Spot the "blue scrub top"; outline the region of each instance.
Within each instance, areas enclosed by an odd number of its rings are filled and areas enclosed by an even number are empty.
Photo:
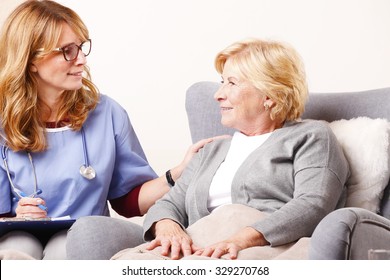
[[[117,102],[105,95],[100,95],[100,101],[95,110],[91,112],[83,126],[89,163],[96,171],[96,178],[89,180],[81,176],[79,169],[85,163],[82,137],[81,132],[72,130],[67,127],[52,129],[47,129],[48,148],[45,152],[31,154],[36,171],[38,187],[42,192],[39,196],[45,200],[49,217],[71,216],[71,218],[93,215],[108,215],[107,200],[121,197],[137,186],[158,176],[149,165],[126,111]],[[16,187],[23,192],[28,195],[34,192],[34,178],[33,171],[26,152],[15,152],[8,150],[7,159],[11,177]],[[11,211],[14,215],[17,204],[13,196],[5,168],[3,163],[0,170],[0,213],[7,213]]]

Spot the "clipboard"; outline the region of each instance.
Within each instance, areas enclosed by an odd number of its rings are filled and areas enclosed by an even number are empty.
[[[0,220],[0,237],[7,233],[11,231],[19,230],[28,232],[36,236],[49,236],[61,230],[69,229],[76,220],[77,219],[60,219],[56,220],[48,218],[46,219],[10,219],[4,218]]]

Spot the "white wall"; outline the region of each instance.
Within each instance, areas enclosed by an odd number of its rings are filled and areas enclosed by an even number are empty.
[[[355,91],[390,86],[390,0],[186,0],[113,0],[107,1],[85,0],[58,0],[79,13],[89,28],[93,42],[93,50],[88,58],[94,81],[102,92],[115,98],[127,109],[149,160],[157,172],[161,173],[181,160],[185,150],[191,143],[184,106],[185,91],[192,83],[202,80],[220,80],[213,67],[214,56],[220,50],[234,41],[248,37],[270,38],[287,41],[297,48],[305,61],[310,90],[316,92]],[[1,12],[21,0],[0,0]]]
[[[10,12],[19,4],[25,1],[23,0],[0,0],[0,26],[2,26],[3,22]]]

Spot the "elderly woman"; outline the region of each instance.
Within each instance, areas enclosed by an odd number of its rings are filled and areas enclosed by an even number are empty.
[[[220,104],[222,125],[237,129],[232,138],[219,140],[208,144],[195,155],[173,188],[150,208],[144,222],[144,239],[151,242],[145,246],[148,251],[158,248],[161,255],[176,259],[192,255],[219,258],[224,255],[232,259],[238,258],[240,250],[256,246],[277,246],[289,243],[311,235],[315,227],[324,216],[341,204],[346,182],[349,175],[349,167],[341,149],[334,135],[326,123],[318,121],[300,121],[308,94],[303,65],[295,49],[279,42],[256,40],[247,40],[232,44],[217,55],[215,65],[222,78],[221,88],[215,93],[215,100]],[[227,204],[239,204],[248,206],[267,215],[227,237],[202,248],[194,242],[187,228],[211,214],[218,208]],[[136,254],[130,258],[137,258]]]

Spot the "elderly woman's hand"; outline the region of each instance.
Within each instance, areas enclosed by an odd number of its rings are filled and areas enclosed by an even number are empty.
[[[163,219],[156,223],[154,227],[155,239],[151,241],[146,248],[148,250],[152,250],[157,247],[161,245],[161,255],[168,256],[171,251],[171,259],[179,259],[181,253],[185,256],[189,256],[198,249],[193,244],[192,240],[182,228],[175,222],[169,219]]]
[[[236,259],[239,251],[250,247],[259,246],[263,246],[269,244],[261,233],[257,231],[251,227],[246,227],[230,238],[212,245],[196,251],[194,255],[210,257],[215,258],[221,258],[223,255],[228,254],[230,259]]]

